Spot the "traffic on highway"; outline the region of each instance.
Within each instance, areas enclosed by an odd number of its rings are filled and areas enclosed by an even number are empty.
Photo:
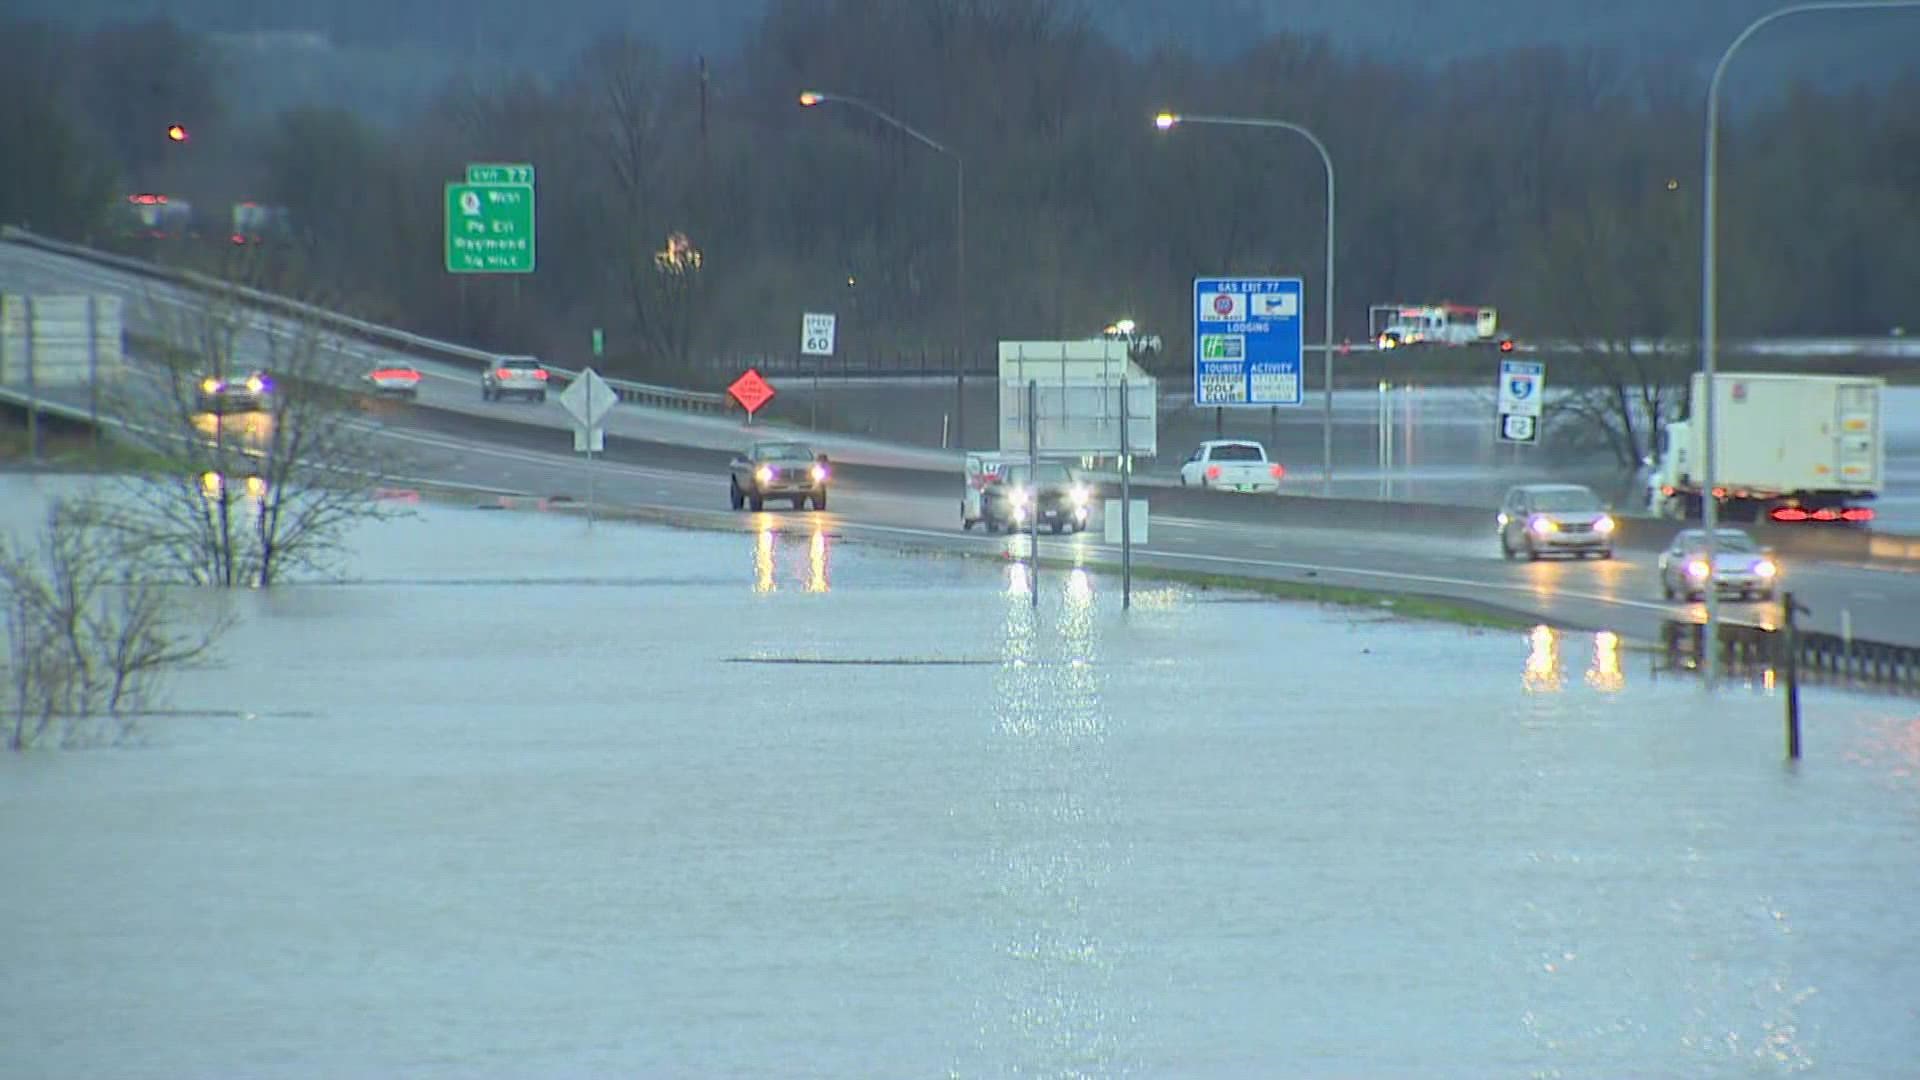
[[[1593,532],[1540,532],[1546,521],[1568,521],[1566,512],[1487,510],[1474,524],[1412,504],[1360,525],[1353,502],[1282,498],[1265,482],[1286,474],[1280,463],[1255,460],[1248,480],[1224,486],[1254,491],[1207,491],[1210,465],[1191,459],[1200,489],[1144,479],[1140,486],[1153,508],[1151,540],[1135,547],[1145,565],[1439,596],[1572,626],[1616,630],[1649,641],[1665,619],[1702,617],[1700,605],[1664,599],[1662,544],[1633,551],[1612,545],[1600,527],[1624,512],[1581,503]],[[965,452],[889,444],[821,431],[787,443],[742,420],[623,405],[606,416],[606,452],[597,465],[600,500],[635,508],[693,514],[778,499],[826,512],[829,480],[812,481],[812,469],[830,470],[834,527],[856,535],[1006,554],[1019,551],[1026,537],[967,536],[972,524],[1018,528],[1029,511],[1010,497],[1028,486],[1004,470],[1025,457],[1010,452],[993,475],[1016,482],[980,485]],[[540,498],[584,498],[586,479],[581,459],[568,451],[569,414],[527,378],[521,401],[493,400],[513,388],[497,375],[344,339],[331,344],[361,371],[406,371],[406,408],[369,414],[369,432],[409,463],[409,479]],[[1920,609],[1920,576],[1902,569],[1804,559],[1777,555],[1776,591],[1790,589],[1811,609],[1804,625],[1886,641],[1920,641],[1911,611]],[[1103,563],[1118,557],[1116,546],[1101,539],[1105,501],[1116,494],[1108,471],[1044,482],[1042,554]],[[0,245],[0,274],[28,289],[109,290],[130,300],[129,324],[138,325],[137,301],[191,303],[175,289],[121,271],[15,244]],[[756,446],[783,446],[808,486],[757,489],[760,467],[749,459]],[[1770,626],[1779,619],[1777,601],[1756,590],[1750,600],[1731,596],[1726,617]],[[1508,562],[1503,553],[1568,549],[1572,537],[1602,560]],[[1168,451],[1177,455],[1265,455],[1264,447],[1228,440]],[[262,315],[249,332],[263,336],[296,332],[284,320]],[[1311,506],[1306,519],[1261,519],[1260,514]]]

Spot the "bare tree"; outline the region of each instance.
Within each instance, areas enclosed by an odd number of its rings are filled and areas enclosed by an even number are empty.
[[[1515,285],[1539,337],[1567,344],[1579,350],[1558,359],[1555,380],[1563,391],[1546,420],[1575,445],[1602,445],[1626,468],[1634,468],[1653,451],[1660,425],[1682,411],[1692,356],[1684,342],[1690,337],[1693,286],[1681,245],[1688,234],[1678,196],[1663,186],[1656,196],[1624,210],[1611,203],[1591,202],[1580,210],[1557,213],[1523,263],[1527,273]]]
[[[143,576],[152,563],[127,560],[113,512],[93,500],[60,500],[51,507],[37,551],[22,550],[0,537],[0,600],[5,604],[7,710],[12,714],[5,733],[9,749],[20,753],[57,736],[62,745],[125,739],[135,731],[138,717],[152,705],[163,675],[205,659],[228,624],[223,618],[190,630],[165,588]]]
[[[160,342],[145,369],[152,378],[130,380],[113,405],[130,436],[173,466],[128,478],[131,508],[115,517],[126,542],[189,580],[224,587],[266,587],[293,571],[321,569],[337,554],[352,526],[395,512],[377,498],[378,489],[397,463],[392,442],[378,439],[379,429],[356,391],[365,365],[314,321],[296,314],[265,317],[229,284],[193,293],[156,294],[147,301]]]

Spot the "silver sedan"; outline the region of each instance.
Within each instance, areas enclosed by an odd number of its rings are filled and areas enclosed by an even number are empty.
[[[1683,530],[1659,557],[1658,566],[1663,598],[1703,599],[1710,578],[1718,594],[1765,600],[1773,599],[1780,572],[1779,566],[1771,551],[1761,547],[1744,529],[1722,528],[1715,531],[1715,554],[1710,568],[1706,555],[1707,532],[1701,529]]]

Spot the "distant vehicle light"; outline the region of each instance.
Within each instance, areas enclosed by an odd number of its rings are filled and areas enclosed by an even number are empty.
[[[1023,507],[1030,501],[1031,495],[1026,487],[1015,487],[1010,490],[1009,499],[1016,508]]]
[[[221,381],[212,377],[208,377],[202,381],[201,386],[202,391],[206,393],[211,394],[219,392],[222,387]]]
[[[1763,559],[1754,563],[1752,570],[1758,576],[1764,578],[1772,578],[1778,573],[1777,565],[1771,560]]]
[[[772,467],[768,465],[762,465],[757,469],[755,474],[758,481],[763,484],[771,483],[774,477],[774,471]]]
[[[1848,508],[1842,511],[1841,518],[1849,522],[1865,522],[1875,520],[1875,511],[1870,508],[1858,507],[1860,508]]]
[[[1285,474],[1285,469],[1281,464],[1275,463],[1270,466],[1271,474],[1275,480],[1279,480],[1283,478]]]
[[[246,385],[250,392],[257,394],[262,393],[265,388],[265,382],[260,376],[256,375],[248,378]]]
[[[1090,492],[1083,486],[1076,485],[1071,491],[1071,499],[1075,506],[1084,508],[1090,499]]]
[[[1206,470],[1206,476],[1210,479],[1218,479],[1221,475],[1222,469],[1217,465],[1210,465]]]
[[[1616,529],[1616,521],[1609,515],[1603,515],[1595,521],[1593,526],[1596,531],[1603,534],[1610,534]]]
[[[1710,569],[1709,564],[1703,559],[1694,559],[1687,564],[1687,573],[1690,578],[1703,579],[1707,577]]]
[[[505,379],[510,378],[512,373],[510,369],[503,367],[496,370],[495,373],[497,379]]]
[[[1529,529],[1537,535],[1544,536],[1559,532],[1559,525],[1551,519],[1535,516],[1529,523]]]
[[[544,381],[549,378],[549,373],[543,368],[533,370],[533,377],[537,380]]]
[[[817,483],[823,482],[827,479],[828,473],[827,469],[824,465],[815,464],[811,469],[811,477]]]

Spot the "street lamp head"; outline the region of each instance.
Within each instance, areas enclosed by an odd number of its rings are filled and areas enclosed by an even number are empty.
[[[1135,321],[1129,318],[1124,318],[1113,324],[1118,333],[1124,335],[1132,335],[1136,329],[1136,325]]]
[[[1181,119],[1177,114],[1163,110],[1154,118],[1154,124],[1159,130],[1166,131],[1175,126]]]
[[[798,102],[802,107],[813,107],[826,100],[825,95],[809,90],[799,93]]]
[[[175,123],[168,126],[166,133],[169,140],[175,142],[183,143],[189,140],[189,133],[183,124]]]

